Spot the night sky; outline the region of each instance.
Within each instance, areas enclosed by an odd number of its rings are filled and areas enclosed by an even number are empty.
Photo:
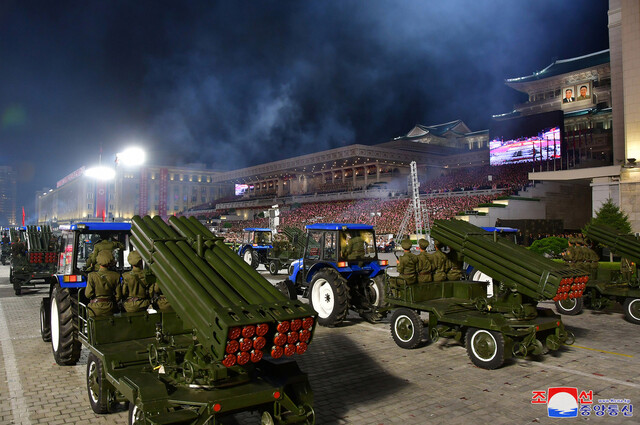
[[[0,4],[0,163],[18,166],[18,204],[33,215],[35,192],[45,187],[55,187],[56,181],[83,165],[97,165],[101,145],[103,163],[113,164],[115,153],[134,143],[147,149],[150,163],[168,165],[203,163],[210,168],[233,169],[355,143],[376,144],[407,133],[416,123],[431,125],[462,118],[473,131],[488,128],[491,114],[509,112],[523,96],[504,85],[504,78],[523,76],[542,69],[554,60],[579,56],[608,48],[607,0],[511,0],[385,1],[381,0],[253,1],[55,1],[3,0]]]

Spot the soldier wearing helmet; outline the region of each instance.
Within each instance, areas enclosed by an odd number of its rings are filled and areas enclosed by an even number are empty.
[[[102,250],[97,256],[96,260],[100,270],[89,273],[85,290],[85,295],[90,301],[87,307],[88,314],[93,317],[110,315],[114,313],[116,303],[119,299],[118,287],[120,280],[120,275],[116,272],[109,270],[108,267],[114,263],[114,258],[112,252],[107,250]]]
[[[137,251],[131,251],[128,257],[128,261],[132,266],[132,270],[123,274],[123,280],[120,297],[123,301],[123,305],[126,312],[134,312],[146,310],[150,304],[149,284],[147,283],[145,273],[142,267],[142,259],[140,255]]]
[[[402,241],[401,245],[404,251],[404,255],[398,259],[397,269],[400,276],[407,284],[411,285],[417,283],[418,260],[417,256],[411,252],[412,243],[408,238]]]
[[[420,250],[418,257],[418,283],[432,282],[433,278],[432,272],[434,271],[431,256],[426,250],[429,245],[428,241],[425,239],[420,239],[418,242]]]
[[[99,265],[97,262],[97,256],[103,251],[108,251],[112,254],[114,249],[124,249],[124,245],[114,237],[111,239],[103,239],[99,241],[95,244],[94,249],[87,260],[86,264],[88,272],[92,270],[96,271],[99,269]]]

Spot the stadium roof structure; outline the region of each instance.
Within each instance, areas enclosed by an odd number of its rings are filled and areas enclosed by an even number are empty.
[[[555,61],[545,68],[530,75],[526,76],[506,79],[505,83],[510,86],[548,78],[565,74],[569,74],[575,72],[605,64],[610,62],[610,52],[609,49],[577,57]]]
[[[222,173],[212,176],[212,183],[228,182],[245,183],[261,179],[290,178],[300,174],[310,175],[342,168],[348,168],[375,164],[408,167],[412,160],[430,166],[443,167],[445,164],[444,160],[450,152],[443,152],[439,155],[429,152],[417,152],[404,149],[399,149],[383,144],[370,146],[359,144],[355,144],[347,146],[267,163]]]

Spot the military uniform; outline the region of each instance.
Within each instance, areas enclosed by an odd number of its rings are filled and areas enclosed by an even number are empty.
[[[418,269],[417,267],[418,275],[418,283],[422,283],[431,282],[433,279],[432,273],[434,269],[432,263],[430,254],[425,251],[428,246],[428,242],[424,239],[419,239],[419,246],[421,251],[418,256]]]
[[[145,271],[142,268],[142,258],[138,252],[132,251],[128,257],[128,262],[134,267],[131,271],[123,274],[123,283],[121,289],[121,294],[120,298],[123,300],[123,304],[125,311],[130,312],[145,311],[150,304],[149,284],[146,281]]]
[[[417,283],[418,257],[414,254],[410,252],[412,244],[409,240],[404,240],[401,245],[405,251],[403,256],[398,259],[397,269],[399,273],[399,277],[403,279],[409,285]]]
[[[173,310],[167,298],[163,295],[161,290],[156,281],[150,287],[150,295],[154,300],[155,305],[159,311],[164,312],[169,312]]]
[[[115,304],[119,299],[119,292],[118,287],[120,280],[120,275],[116,272],[108,270],[107,266],[114,261],[111,251],[102,251],[97,257],[97,262],[100,267],[98,271],[89,273],[85,290],[85,295],[90,301],[87,308],[89,316],[105,316],[113,314],[115,310]]]
[[[87,270],[93,270],[97,271],[99,269],[99,265],[97,262],[97,258],[101,251],[107,251],[111,253],[116,249],[124,249],[124,245],[119,241],[107,240],[102,240],[95,244],[93,252],[90,255],[86,262]]]
[[[436,252],[432,256],[432,261],[434,269],[433,280],[437,282],[447,280],[447,274],[451,267],[451,263],[447,256],[439,250],[439,247],[436,247]]]
[[[363,258],[365,255],[365,248],[364,246],[365,242],[363,238],[358,235],[354,235],[349,241],[343,253],[343,257],[344,257],[348,260],[355,260]]]

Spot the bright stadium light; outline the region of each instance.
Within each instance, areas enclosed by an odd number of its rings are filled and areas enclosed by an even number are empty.
[[[145,152],[141,148],[135,147],[131,147],[126,149],[122,152],[116,154],[117,163],[126,166],[137,166],[141,165],[145,162],[146,156]]]
[[[101,166],[95,166],[90,168],[85,171],[85,175],[89,177],[94,178],[97,180],[112,180],[115,176],[115,170],[110,167],[99,165]]]

